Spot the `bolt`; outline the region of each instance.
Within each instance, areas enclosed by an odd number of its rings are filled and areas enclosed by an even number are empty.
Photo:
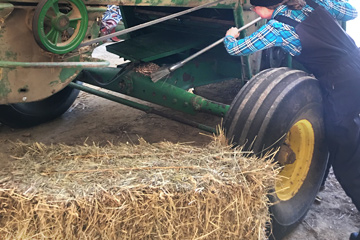
[[[27,97],[23,97],[22,100],[25,102],[27,99]]]

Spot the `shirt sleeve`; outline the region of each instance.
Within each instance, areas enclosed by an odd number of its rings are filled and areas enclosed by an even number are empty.
[[[265,25],[251,35],[239,40],[229,35],[225,36],[224,40],[224,44],[227,51],[230,55],[239,56],[245,55],[249,55],[257,51],[261,50],[275,46],[276,41],[278,37],[278,32],[273,26],[269,24],[265,24]]]
[[[346,21],[351,20],[356,18],[358,14],[356,9],[350,4],[346,1],[326,0],[315,0],[318,4],[322,5],[326,10],[338,20]]]

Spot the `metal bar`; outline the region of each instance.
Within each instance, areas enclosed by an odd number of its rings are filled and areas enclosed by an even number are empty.
[[[27,68],[88,68],[101,67],[105,67],[109,66],[110,63],[108,61],[96,62],[22,62],[4,61],[0,61],[0,67],[3,68],[14,68],[18,67]]]
[[[287,60],[286,58],[287,66],[287,67],[292,68],[293,68],[292,56],[289,54],[287,54]]]
[[[13,4],[7,3],[0,3],[0,19],[4,20],[5,19],[10,15],[14,8]]]
[[[148,78],[150,77],[138,73],[132,70],[133,66],[129,64],[129,69],[120,70],[119,68],[95,69],[84,69],[81,74],[77,78],[77,80],[96,86],[132,97],[176,110],[193,115],[199,112],[204,112],[223,117],[229,109],[229,105],[215,102],[189,92],[184,89],[167,82],[162,82],[154,83]],[[202,64],[200,63],[197,68],[193,66],[197,69],[202,69]]]
[[[212,133],[216,133],[216,129],[206,125],[202,124],[186,119],[171,115],[157,110],[152,107],[137,103],[133,101],[122,98],[111,94],[100,91],[95,89],[71,82],[68,86],[94,95],[99,96],[112,101],[123,104],[130,107],[149,113],[155,114],[163,117],[183,123],[193,127],[195,127],[208,132]]]
[[[242,64],[242,69],[245,77],[246,75],[247,79],[251,79],[252,77],[251,67],[250,65],[249,56],[241,56]],[[239,4],[237,8],[234,9],[234,15],[237,26],[241,26],[244,25],[244,13],[242,5]],[[242,31],[240,34],[240,38],[244,38],[246,35],[246,31]]]
[[[186,63],[190,61],[200,55],[212,48],[223,42],[223,41],[225,37],[222,38],[206,47],[192,55],[187,58],[176,64],[175,64],[169,68],[170,72],[174,71],[179,68],[183,66]],[[263,18],[259,17],[254,20],[250,22],[238,29],[239,33],[240,32],[244,30],[249,27],[258,22]]]
[[[223,1],[225,0],[216,0],[218,1],[211,2],[201,5],[173,14],[151,21],[128,28],[124,30],[109,34],[95,39],[84,42],[79,45],[79,47],[87,46],[91,44],[103,41],[110,38],[126,34],[127,33],[135,31],[158,23],[163,22],[176,17],[204,8],[218,3]]]

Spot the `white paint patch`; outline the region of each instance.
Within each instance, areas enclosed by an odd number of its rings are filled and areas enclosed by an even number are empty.
[[[349,3],[357,9],[358,13],[358,17],[355,19],[347,22],[347,26],[346,28],[348,33],[355,41],[358,47],[360,47],[360,1],[358,0],[349,0]]]
[[[92,57],[109,61],[110,63],[109,67],[115,67],[126,62],[125,60],[117,55],[106,51],[106,46],[114,43],[105,43],[95,48],[92,54]]]

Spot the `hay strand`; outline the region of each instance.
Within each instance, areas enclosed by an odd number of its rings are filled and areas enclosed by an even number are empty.
[[[191,239],[265,239],[265,226],[269,220],[267,192],[273,186],[277,171],[270,154],[261,159],[243,155],[240,148],[231,148],[222,137],[215,137],[214,141],[202,148],[186,144],[163,142],[151,145],[140,138],[138,145],[123,144],[115,145],[111,144],[101,147],[95,144],[79,146],[32,144],[17,143],[12,167],[0,171],[0,236],[4,239]]]

